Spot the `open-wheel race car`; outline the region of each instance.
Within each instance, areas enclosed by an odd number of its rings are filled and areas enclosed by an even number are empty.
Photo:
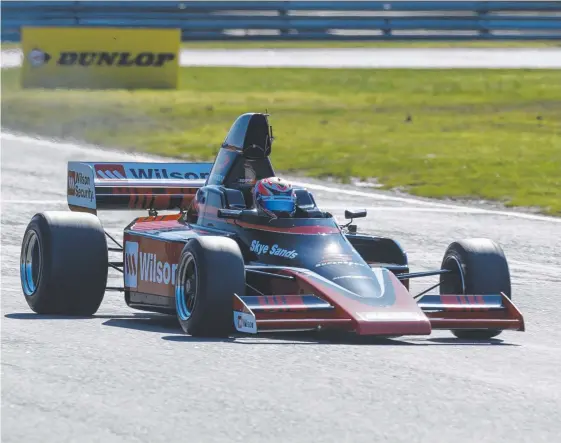
[[[97,311],[107,290],[121,291],[129,308],[176,315],[184,332],[197,336],[226,336],[238,332],[252,334],[277,331],[340,330],[363,335],[387,336],[428,335],[435,329],[451,330],[460,339],[490,339],[505,330],[524,330],[524,318],[511,299],[511,285],[508,265],[501,247],[489,239],[468,239],[450,243],[439,268],[428,272],[410,272],[407,255],[394,239],[358,233],[352,219],[366,216],[366,211],[349,210],[344,213],[349,222],[340,226],[332,214],[321,210],[306,188],[291,188],[290,197],[295,205],[288,213],[271,214],[259,210],[256,200],[269,192],[255,193],[263,180],[273,183],[277,180],[271,164],[272,131],[265,113],[242,114],[232,126],[213,163],[68,163],[68,202],[71,212],[45,212],[34,215],[24,234],[21,253],[21,281],[26,300],[34,313],[89,317]],[[124,229],[123,246],[102,227],[97,210],[146,209],[149,215],[136,218]],[[415,296],[409,292],[410,279],[438,275],[439,283]],[[123,273],[122,287],[107,286],[109,267]]]

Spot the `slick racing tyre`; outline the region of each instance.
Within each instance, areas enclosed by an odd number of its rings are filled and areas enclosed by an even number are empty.
[[[440,278],[441,285],[440,294],[457,294],[480,295],[498,294],[502,292],[511,299],[511,283],[509,267],[502,248],[490,239],[462,239],[449,245],[445,253],[441,268],[451,270],[454,274],[443,274]],[[460,339],[485,340],[498,336],[501,332],[497,330],[452,330],[453,334]]]
[[[20,274],[22,287],[27,303],[33,311],[39,314],[49,314],[75,316],[91,316],[97,311],[104,297],[108,271],[108,253],[105,233],[98,218],[93,214],[58,211],[50,211],[36,214],[31,220],[26,229],[22,243],[20,259]]]
[[[226,337],[233,332],[233,306],[234,292],[239,296],[245,295],[245,270],[244,261],[238,244],[232,239],[225,237],[213,237],[209,236],[196,238],[188,241],[182,252],[178,266],[175,293],[177,316],[183,330],[187,333],[194,336]]]

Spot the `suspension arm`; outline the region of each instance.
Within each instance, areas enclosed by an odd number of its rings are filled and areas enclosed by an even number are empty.
[[[407,279],[422,277],[432,276],[446,274],[453,272],[451,270],[443,269],[439,270],[431,271],[417,272],[400,274],[396,275],[400,280]]]

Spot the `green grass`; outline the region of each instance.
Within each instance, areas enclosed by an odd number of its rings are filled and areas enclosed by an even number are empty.
[[[2,42],[1,45],[1,50],[9,50],[18,49],[20,48],[20,44],[18,43],[8,43]]]
[[[387,188],[398,188],[420,196],[499,200],[509,206],[535,207],[544,213],[561,215],[561,70],[373,70],[185,68],[181,70],[181,89],[176,91],[107,91],[19,90],[17,69],[2,72],[2,125],[6,128],[54,137],[79,139],[108,146],[197,159],[212,159],[236,116],[249,111],[269,111],[276,138],[272,158],[276,170],[321,177],[330,175],[346,180],[350,177],[375,177]]]
[[[536,40],[532,41],[261,41],[217,41],[203,42],[199,41],[185,42],[181,44],[182,48],[189,49],[256,49],[263,48],[267,49],[308,48],[465,48],[542,48],[561,47],[561,42],[553,40]],[[21,45],[18,43],[2,43],[2,49],[18,49]]]

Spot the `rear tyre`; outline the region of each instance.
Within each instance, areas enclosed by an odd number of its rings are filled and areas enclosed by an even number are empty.
[[[245,295],[245,269],[243,257],[237,243],[232,239],[225,237],[209,237],[196,238],[189,240],[182,251],[177,272],[175,295],[177,316],[183,330],[193,336],[226,337],[233,332],[233,304],[234,292],[239,296]]]
[[[475,238],[462,240],[450,244],[445,253],[441,268],[451,270],[454,274],[443,274],[440,278],[441,285],[440,294],[452,294],[485,295],[504,293],[511,299],[511,282],[508,264],[502,248],[492,240]],[[502,331],[499,330],[451,330],[453,334],[460,339],[485,340],[498,336]]]
[[[22,287],[27,303],[33,311],[39,314],[49,314],[75,316],[91,316],[97,311],[103,299],[107,282],[108,266],[108,254],[105,233],[99,219],[94,215],[86,213],[77,213],[61,211],[50,211],[34,215],[28,225],[23,238],[20,259],[20,274]]]

